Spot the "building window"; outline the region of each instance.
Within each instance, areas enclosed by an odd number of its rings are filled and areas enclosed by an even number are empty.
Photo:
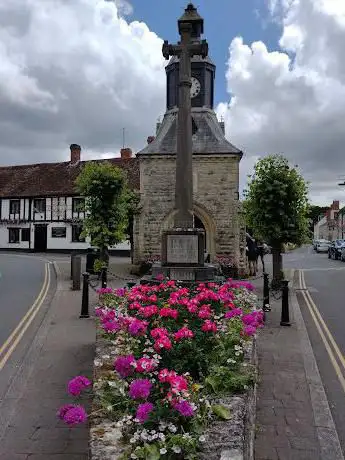
[[[21,231],[21,241],[25,242],[29,242],[30,240],[30,229],[28,228],[22,228]]]
[[[10,200],[10,214],[20,214],[20,200],[18,199],[13,199],[15,200]]]
[[[13,244],[14,243],[19,243],[20,229],[18,228],[10,228],[8,229],[9,233],[9,243]]]
[[[39,213],[45,213],[46,207],[46,200],[44,199],[35,199],[34,202],[34,212]]]
[[[72,211],[73,213],[77,213],[84,212],[85,210],[85,199],[83,198],[72,198]]]
[[[81,234],[83,229],[82,225],[72,225],[72,242],[85,242],[85,238],[80,237]]]
[[[52,238],[66,238],[66,227],[53,227],[51,233]]]

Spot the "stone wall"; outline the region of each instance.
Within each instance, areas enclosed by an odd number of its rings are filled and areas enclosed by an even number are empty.
[[[207,238],[207,244],[212,260],[218,254],[231,254],[238,262],[240,258],[240,221],[238,196],[239,184],[239,157],[230,155],[201,155],[193,157],[194,193],[194,212],[201,220],[205,226]],[[164,155],[143,155],[139,157],[140,171],[141,212],[135,223],[134,230],[134,263],[139,263],[147,257],[160,255],[162,231],[171,227],[173,223],[173,214],[175,195],[175,157]]]

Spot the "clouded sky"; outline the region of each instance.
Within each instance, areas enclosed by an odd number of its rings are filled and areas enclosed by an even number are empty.
[[[122,145],[122,128],[126,127],[126,143],[136,151],[144,147],[148,135],[154,134],[156,121],[165,111],[165,61],[161,54],[162,39],[177,41],[177,21],[188,1],[136,0],[13,0],[0,3],[0,165],[67,160],[71,143],[81,144],[85,158],[118,153]],[[197,5],[205,20],[205,35],[210,45],[210,53],[217,66],[216,111],[225,118],[227,137],[246,154],[242,162],[241,174],[243,185],[257,158],[268,153],[281,153],[300,166],[301,171],[311,183],[311,196],[314,202],[326,204],[335,199],[345,200],[345,192],[336,185],[345,174],[345,157],[343,153],[345,141],[345,62],[342,49],[345,38],[345,0],[266,0],[216,1],[198,0]]]

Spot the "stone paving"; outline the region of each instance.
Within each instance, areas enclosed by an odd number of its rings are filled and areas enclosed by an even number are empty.
[[[257,396],[257,415],[255,447],[255,460],[320,460],[320,448],[315,425],[312,405],[304,365],[303,357],[297,328],[294,322],[292,307],[290,310],[291,327],[280,327],[281,300],[274,300],[271,295],[270,304],[273,310],[266,314],[266,323],[258,338],[259,382]],[[261,279],[254,283],[259,287],[258,294],[262,298]]]

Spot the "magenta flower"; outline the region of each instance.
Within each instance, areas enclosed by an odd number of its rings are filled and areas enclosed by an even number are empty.
[[[152,359],[143,357],[144,358],[140,358],[137,362],[136,371],[139,373],[146,373],[151,372],[155,369],[156,365],[154,361]]]
[[[187,417],[192,417],[194,414],[194,410],[190,403],[188,401],[182,400],[179,402],[174,404],[174,409],[178,411],[182,416]]]
[[[147,379],[137,379],[132,382],[130,386],[129,393],[130,397],[133,399],[147,399],[150,393],[150,391],[152,387],[152,383]]]
[[[123,378],[125,378],[134,373],[135,363],[136,363],[135,359],[133,355],[129,355],[125,356],[120,356],[115,360],[114,365],[116,372]]]
[[[209,320],[205,320],[201,328],[203,332],[211,332],[216,333],[217,331],[217,327],[216,323],[213,322]]]
[[[68,384],[68,391],[71,395],[75,396],[79,396],[81,393],[81,391],[91,385],[91,383],[89,379],[83,376],[76,376],[76,377],[70,380]]]
[[[243,331],[245,335],[250,336],[256,335],[255,334],[256,332],[256,328],[253,326],[249,325],[245,327]]]
[[[192,331],[186,327],[183,327],[177,331],[174,335],[175,340],[178,341],[179,341],[185,338],[187,339],[195,337],[194,336],[194,335],[193,331]]]
[[[104,321],[101,326],[104,330],[105,332],[109,333],[118,332],[121,328],[121,326],[118,321]]]
[[[115,289],[115,291],[114,291],[116,296],[120,297],[124,297],[126,294],[126,288],[117,288],[119,289]]]
[[[140,423],[144,423],[148,420],[149,416],[149,414],[153,411],[154,407],[152,403],[148,402],[144,403],[143,403],[138,406],[136,414],[136,419],[138,419]]]
[[[57,414],[59,418],[69,425],[74,425],[78,424],[83,423],[87,420],[87,414],[85,410],[82,406],[69,404],[61,407]]]
[[[239,308],[235,308],[235,309],[227,311],[225,314],[225,318],[229,319],[234,317],[237,316],[241,316],[242,314],[242,310]]]
[[[128,328],[128,332],[133,336],[145,335],[145,334],[147,330],[148,323],[146,321],[142,321],[138,319],[135,319],[129,324]]]

